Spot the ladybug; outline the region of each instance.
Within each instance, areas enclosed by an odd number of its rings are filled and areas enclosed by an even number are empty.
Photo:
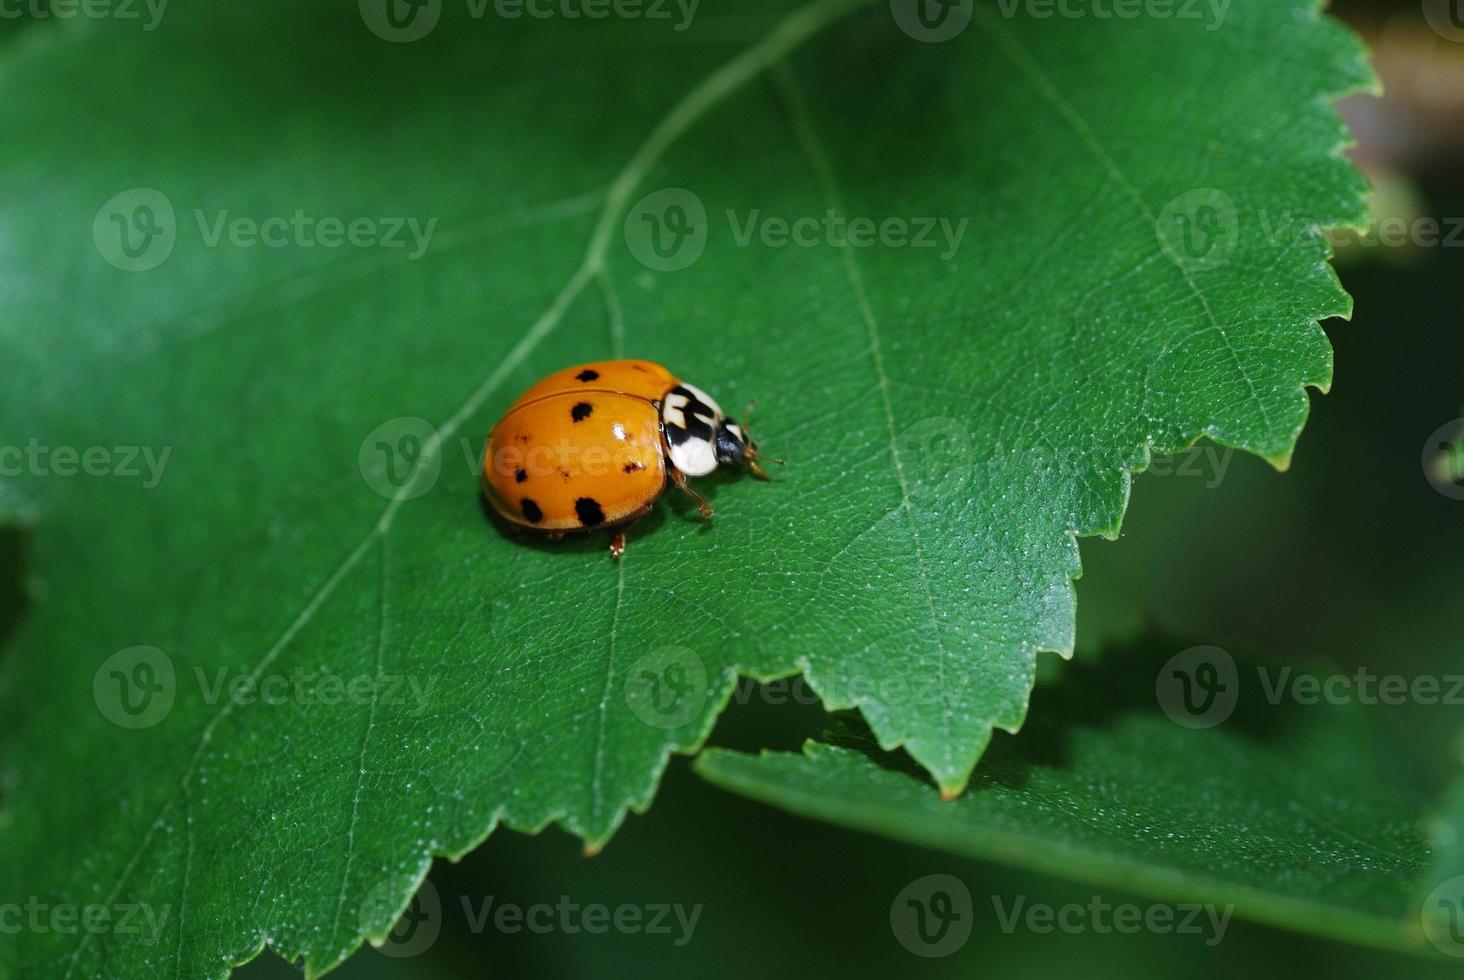
[[[491,430],[484,453],[481,480],[485,496],[499,515],[517,527],[543,532],[556,540],[566,533],[613,527],[612,558],[624,554],[626,527],[650,511],[670,481],[695,502],[704,520],[713,516],[709,503],[686,483],[689,478],[709,475],[721,465],[741,466],[761,479],[770,479],[758,463],[758,447],[735,420],[726,416],[713,398],[659,364],[644,360],[608,360],[573,366],[547,376],[520,395]]]

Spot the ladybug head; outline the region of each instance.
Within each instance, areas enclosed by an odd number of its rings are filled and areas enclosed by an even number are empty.
[[[718,464],[735,464],[745,466],[753,475],[765,480],[771,479],[758,463],[759,451],[757,443],[751,439],[747,431],[733,419],[729,417],[721,420],[715,433],[715,448]],[[782,459],[773,461],[781,463]]]
[[[733,418],[723,418],[718,426],[715,435],[715,447],[716,457],[719,464],[734,464],[741,465],[747,462],[756,451],[756,444],[752,442]]]

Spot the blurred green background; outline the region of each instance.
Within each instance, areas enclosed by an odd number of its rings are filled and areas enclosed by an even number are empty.
[[[443,906],[440,937],[418,956],[397,959],[367,948],[344,965],[340,977],[585,976],[745,977],[760,972],[806,976],[1178,975],[1212,977],[1304,971],[1346,977],[1453,975],[1460,965],[1371,951],[1233,920],[1217,946],[1193,935],[1002,932],[989,896],[1052,903],[1148,899],[902,845],[800,820],[711,788],[676,758],[649,814],[631,819],[602,855],[586,860],[577,840],[553,828],[536,837],[500,831],[458,865],[439,861],[430,877]],[[1337,356],[1333,391],[1318,397],[1290,471],[1279,475],[1257,459],[1216,450],[1189,467],[1138,477],[1121,539],[1083,541],[1078,657],[1101,657],[1104,647],[1147,630],[1245,650],[1277,662],[1410,674],[1459,668],[1459,598],[1464,591],[1464,501],[1444,497],[1426,480],[1420,460],[1432,432],[1464,413],[1464,321],[1458,286],[1464,264],[1464,239],[1454,248],[1345,247],[1336,263],[1357,307],[1353,321],[1326,323]],[[1426,27],[1420,3],[1349,3],[1334,8],[1368,37],[1389,93],[1383,102],[1362,98],[1345,107],[1361,142],[1356,156],[1383,190],[1381,207],[1443,219],[1464,215],[1464,44],[1444,41]],[[477,906],[491,896],[501,903],[702,904],[692,941],[676,947],[675,935],[474,933],[461,902]],[[932,961],[911,956],[890,932],[890,904],[905,885],[932,872],[957,875],[976,897],[976,930],[958,953]],[[767,704],[753,696],[720,719],[711,744],[744,749],[794,749],[828,721],[816,705]],[[1446,747],[1464,730],[1461,708],[1417,705],[1373,708],[1416,754],[1415,764],[1436,793],[1458,773]],[[17,583],[24,563],[23,535],[0,531],[0,641],[25,611]],[[254,980],[297,975],[297,969],[268,954],[237,973]]]

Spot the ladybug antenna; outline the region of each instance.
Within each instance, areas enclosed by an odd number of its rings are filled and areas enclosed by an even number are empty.
[[[744,458],[749,471],[756,477],[763,480],[771,481],[771,477],[757,462],[760,454],[750,432],[751,417],[756,404],[754,400],[749,402],[744,418],[742,429],[746,445]],[[770,462],[784,465],[784,459],[769,457],[764,457]]]

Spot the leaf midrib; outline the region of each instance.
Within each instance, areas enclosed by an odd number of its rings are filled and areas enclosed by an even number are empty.
[[[612,184],[582,260],[548,306],[493,371],[423,444],[420,464],[384,508],[380,516],[301,609],[247,676],[256,683],[315,615],[334,595],[341,582],[353,571],[378,538],[386,539],[404,500],[410,499],[444,445],[470,418],[477,414],[506,378],[524,362],[561,321],[565,313],[590,282],[601,278],[614,226],[636,189],[670,146],[710,110],[814,34],[871,0],[818,0],[785,17],[769,33],[705,77],[668,111],[624,166]],[[157,831],[180,798],[185,796],[205,751],[218,727],[231,716],[237,703],[227,699],[205,726],[174,793],[162,804],[104,902],[111,907],[135,871]],[[70,980],[93,934],[83,929],[64,970],[63,980]],[[175,953],[175,967],[181,962]]]

